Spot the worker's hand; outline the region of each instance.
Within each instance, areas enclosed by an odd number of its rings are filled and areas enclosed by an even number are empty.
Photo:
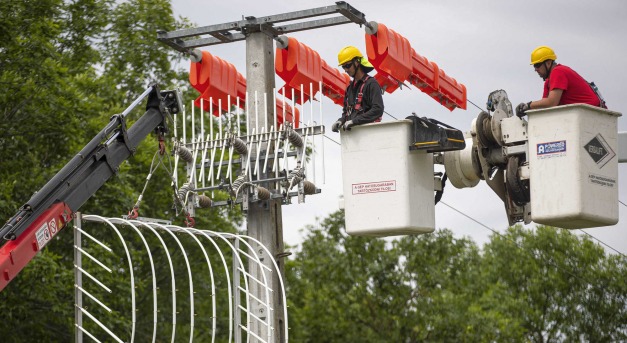
[[[339,132],[340,127],[342,126],[342,122],[338,120],[337,122],[336,120],[336,122],[332,124],[331,129],[334,132]]]
[[[355,125],[354,124],[352,120],[348,120],[350,121],[345,122],[344,126],[344,130],[350,130],[351,127]]]
[[[530,106],[529,106],[531,102],[527,102],[529,103],[520,103],[516,108],[516,116],[521,118],[527,114],[525,112],[530,109]]]

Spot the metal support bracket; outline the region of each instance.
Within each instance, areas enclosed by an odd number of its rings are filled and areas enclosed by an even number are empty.
[[[273,38],[289,33],[350,23],[369,26],[364,14],[344,1],[338,1],[335,5],[269,16],[260,17],[248,16],[242,20],[195,28],[185,29],[170,32],[162,31],[157,31],[157,39],[163,43],[178,51],[190,54],[194,48],[245,40],[248,33],[263,32]],[[322,16],[333,16],[329,18],[310,20],[306,19]],[[298,22],[279,25],[275,24],[298,21]]]

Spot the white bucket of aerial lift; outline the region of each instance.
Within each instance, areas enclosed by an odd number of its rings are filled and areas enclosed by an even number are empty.
[[[547,225],[570,229],[574,229],[613,225],[618,222],[618,188],[617,121],[620,113],[588,105],[578,104],[531,111],[527,112],[528,116],[531,217],[534,222]]]
[[[385,236],[426,233],[432,232],[435,228],[433,154],[422,151],[409,151],[413,129],[411,120],[399,120],[399,121],[370,124],[353,127],[350,131],[343,131],[341,135],[345,223],[347,233],[352,235]]]

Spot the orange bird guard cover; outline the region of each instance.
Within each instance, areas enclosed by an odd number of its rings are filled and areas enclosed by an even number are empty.
[[[367,57],[377,71],[376,79],[388,93],[392,93],[399,87],[401,83],[407,81],[437,101],[442,105],[452,111],[456,108],[467,109],[467,94],[466,87],[449,76],[434,63],[416,53],[406,38],[380,23],[375,23],[374,33],[365,33]]]
[[[279,92],[289,99],[292,99],[292,93],[296,103],[302,104],[312,98],[320,89],[320,81],[322,84],[322,94],[330,99],[337,104],[342,105],[344,100],[344,93],[350,81],[350,77],[327,64],[316,51],[292,37],[287,38],[287,43],[285,48],[277,47],[275,57],[275,70],[277,75],[286,82],[285,87]],[[301,88],[303,91],[303,96],[301,100]]]
[[[194,88],[200,92],[200,96],[194,101],[195,106],[200,107],[203,98],[203,110],[208,111],[212,110],[210,104],[213,104],[213,115],[218,116],[222,113],[230,111],[229,107],[229,98],[231,105],[237,105],[237,99],[240,98],[239,107],[245,109],[246,93],[246,80],[242,74],[237,71],[234,65],[215,56],[206,51],[202,51],[202,59],[198,62],[191,61],[189,77],[190,83]],[[289,122],[293,122],[296,128],[299,126],[300,115],[298,109],[292,107],[277,99],[275,108],[278,126],[284,122],[283,115],[285,111],[285,120]]]

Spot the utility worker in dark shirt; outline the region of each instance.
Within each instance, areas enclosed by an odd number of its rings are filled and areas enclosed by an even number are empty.
[[[332,131],[337,132],[342,128],[348,131],[352,126],[381,121],[384,109],[381,87],[375,79],[367,74],[374,69],[370,62],[364,57],[358,49],[352,46],[347,46],[340,51],[338,55],[338,60],[339,64],[349,76],[354,78],[349,84],[345,92],[343,112],[341,117],[332,126]]]

